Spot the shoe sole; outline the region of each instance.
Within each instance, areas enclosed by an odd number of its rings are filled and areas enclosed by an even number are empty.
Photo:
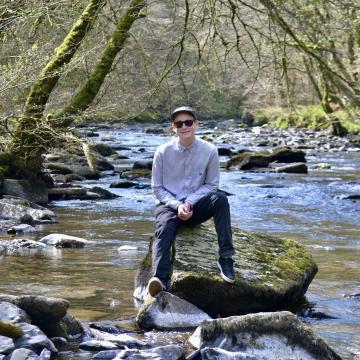
[[[235,281],[235,279],[231,279],[226,276],[222,271],[222,269],[218,261],[217,260],[217,265],[220,271],[220,276],[221,274],[222,279],[229,283],[234,283]]]
[[[162,283],[158,280],[155,279],[149,282],[147,292],[153,297],[155,297],[159,292],[163,291],[163,288]]]

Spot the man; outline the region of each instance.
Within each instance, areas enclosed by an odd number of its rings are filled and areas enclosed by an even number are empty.
[[[227,198],[222,192],[218,192],[219,178],[219,160],[217,148],[210,143],[196,137],[196,130],[198,126],[194,109],[187,106],[183,106],[174,110],[172,114],[172,128],[178,137],[158,147],[154,156],[152,171],[152,188],[157,200],[155,215],[156,232],[152,250],[153,277],[149,281],[147,290],[151,296],[155,296],[158,292],[169,289],[170,251],[180,225],[196,225],[204,222],[213,217],[217,234],[219,247],[219,258],[217,263],[222,278],[232,284],[235,280],[232,256],[235,252],[233,247],[232,240],[229,205]]]

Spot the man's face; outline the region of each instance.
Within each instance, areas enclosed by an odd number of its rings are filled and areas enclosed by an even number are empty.
[[[187,145],[192,143],[192,142],[195,138],[195,134],[197,126],[197,122],[190,113],[180,113],[178,114],[177,114],[173,122],[172,126],[175,132],[178,136],[180,140],[180,142]],[[188,126],[183,123],[182,123],[180,128],[176,128],[178,127],[175,125],[185,121],[188,120],[193,120],[193,124],[190,126]]]

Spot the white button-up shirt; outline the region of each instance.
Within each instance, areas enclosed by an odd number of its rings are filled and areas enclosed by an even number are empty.
[[[187,202],[193,205],[199,200],[206,195],[217,190],[219,185],[219,158],[217,148],[212,144],[196,137],[192,144],[186,147],[180,144],[178,137],[160,146],[156,150],[153,161],[151,185],[158,203],[161,203],[176,209],[180,203]]]

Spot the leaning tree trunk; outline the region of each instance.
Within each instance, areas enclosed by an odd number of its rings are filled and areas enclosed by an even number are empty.
[[[83,85],[66,106],[59,112],[54,115],[57,126],[68,127],[73,120],[72,115],[85,111],[91,104],[98,93],[107,75],[111,70],[115,57],[123,48],[130,34],[129,31],[134,22],[139,16],[140,11],[144,6],[146,2],[145,0],[132,0],[122,17],[120,18],[112,35],[108,41],[107,45],[93,71]]]
[[[41,155],[52,140],[53,133],[48,131],[46,122],[43,119],[43,114],[48,100],[55,86],[61,75],[61,70],[72,58],[84,39],[86,35],[92,27],[102,7],[106,4],[106,0],[89,0],[88,4],[65,38],[62,43],[55,51],[50,60],[42,70],[37,81],[33,85],[27,98],[25,106],[22,114],[13,133],[13,139],[7,150],[16,161],[15,168],[26,168],[35,174],[41,169]]]
[[[86,35],[92,27],[99,12],[106,2],[106,0],[90,0],[83,12],[61,44],[55,51],[51,59],[42,70],[37,81],[33,85],[27,98],[25,106],[14,133],[15,140],[22,146],[25,151],[27,146],[32,147],[34,138],[32,132],[38,130],[38,119],[42,118],[46,104],[55,86],[61,75],[61,70],[72,58],[84,39]]]

